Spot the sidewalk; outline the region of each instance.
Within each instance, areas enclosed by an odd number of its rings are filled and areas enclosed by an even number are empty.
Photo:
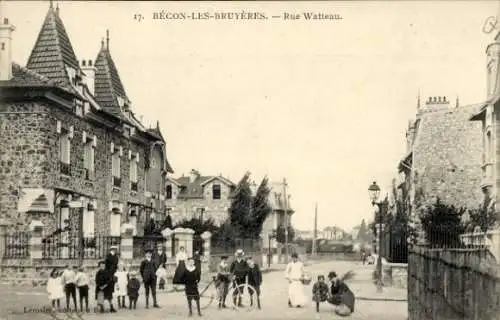
[[[377,288],[373,280],[373,267],[364,265],[354,269],[355,275],[352,280],[348,281],[348,285],[354,293],[357,300],[383,301],[406,302],[407,300],[407,289],[400,288],[389,286],[384,286],[382,292],[377,292]]]

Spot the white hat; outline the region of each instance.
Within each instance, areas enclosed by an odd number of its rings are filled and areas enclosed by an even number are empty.
[[[242,249],[238,249],[235,253],[236,256],[243,256],[244,255],[244,251]]]

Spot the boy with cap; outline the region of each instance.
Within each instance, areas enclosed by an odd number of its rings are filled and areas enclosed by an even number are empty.
[[[248,273],[248,266],[247,262],[243,259],[244,253],[242,249],[238,249],[235,254],[236,258],[231,264],[230,269],[230,273],[234,276],[235,280],[236,286],[238,286],[245,283]],[[241,288],[237,303],[238,307],[242,307],[241,297],[243,293]],[[235,305],[237,296],[235,291],[233,295],[233,301]]]
[[[138,279],[137,278],[137,272],[133,270],[130,274],[127,285],[127,294],[129,298],[129,309],[136,309],[136,305],[139,295],[140,283]]]
[[[155,263],[152,259],[152,250],[146,250],[145,259],[141,262],[140,269],[140,273],[144,283],[146,299],[146,308],[149,308],[149,294],[150,290],[153,298],[153,308],[159,308],[156,297],[156,273],[157,267]]]
[[[219,308],[227,308],[225,302],[228,292],[230,281],[229,277],[230,273],[229,266],[227,262],[228,256],[222,256],[220,264],[217,267],[217,279],[218,285],[217,285],[219,300]]]
[[[251,302],[251,306],[253,306],[253,300],[254,292],[256,295],[257,305],[258,309],[261,309],[260,298],[260,286],[262,283],[262,275],[261,271],[259,267],[254,261],[252,257],[248,257],[247,260],[248,265],[249,269],[248,276],[248,284],[252,286],[254,288],[255,292],[252,291],[254,290],[250,290]]]

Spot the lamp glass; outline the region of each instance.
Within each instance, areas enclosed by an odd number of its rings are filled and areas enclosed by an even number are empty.
[[[368,190],[370,198],[372,202],[376,202],[378,200],[380,192],[380,187],[376,184],[378,183],[374,182],[369,186]]]

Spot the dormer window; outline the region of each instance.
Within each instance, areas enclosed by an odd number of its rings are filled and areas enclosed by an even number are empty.
[[[172,185],[167,185],[166,190],[166,199],[172,199]]]
[[[215,184],[213,185],[212,186],[212,198],[215,199],[221,199],[221,185],[219,184]]]

